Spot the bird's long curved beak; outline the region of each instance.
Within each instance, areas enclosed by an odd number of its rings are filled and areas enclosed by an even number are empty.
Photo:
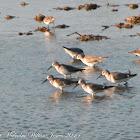
[[[79,84],[76,84],[73,88],[72,90],[76,88]]]
[[[47,70],[47,71],[53,67],[51,65]]]
[[[48,81],[46,78],[42,83],[42,84]]]
[[[102,75],[101,73],[96,79],[100,78]]]

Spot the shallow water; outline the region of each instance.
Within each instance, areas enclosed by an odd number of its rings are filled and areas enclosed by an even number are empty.
[[[125,22],[124,20],[126,17],[139,15],[140,9],[130,10],[130,8],[122,4],[139,3],[139,0],[132,1],[128,0],[118,1],[119,0],[107,1],[111,4],[119,4],[119,7],[106,7],[106,0],[87,0],[83,2],[71,0],[67,1],[61,0],[46,1],[30,0],[28,5],[24,7],[20,7],[20,1],[8,0],[1,0],[0,17],[1,26],[0,31],[1,38],[0,39],[0,73],[1,77],[0,86],[0,104],[1,123],[0,138],[3,139],[8,139],[13,137],[13,139],[37,139],[41,140],[46,139],[91,139],[104,140],[115,139],[119,140],[126,139],[140,139],[140,107],[140,95],[139,93],[140,89],[139,85],[140,81],[140,58],[128,53],[129,52],[139,48],[140,40],[139,36],[133,37],[128,36],[138,33],[140,28],[138,24],[131,29],[120,29],[113,26],[104,31],[102,25],[113,25],[120,22]],[[63,51],[62,46],[71,47],[78,47],[84,50],[86,55],[108,56],[108,59],[101,63],[94,69],[89,69],[82,73],[77,73],[72,75],[73,78],[81,77],[85,79],[86,81],[96,83],[107,83],[107,85],[114,85],[103,78],[96,80],[102,69],[109,69],[111,72],[116,71],[126,72],[130,69],[132,73],[137,73],[138,75],[129,81],[128,88],[124,87],[115,87],[98,94],[94,99],[82,90],[80,86],[72,90],[73,87],[66,88],[63,94],[57,89],[51,86],[49,82],[42,85],[42,81],[46,79],[46,75],[51,74],[55,76],[62,77],[54,68],[50,69],[47,73],[47,68],[51,65],[52,61],[56,60],[62,63],[70,64],[71,59],[70,56]],[[52,25],[50,25],[52,36],[39,32],[33,32],[33,35],[29,36],[19,36],[18,33],[32,31],[41,26],[45,26],[44,23],[37,22],[33,19],[38,13],[48,16],[52,16],[56,17],[55,25],[64,24],[71,26],[65,29],[52,29]],[[65,36],[76,31],[82,34],[104,35],[111,38],[107,40],[83,42],[75,39],[79,35]],[[88,3],[94,3],[103,6],[97,9],[89,11],[84,10],[59,11],[52,8],[69,6],[76,7],[79,5]],[[7,20],[3,17],[6,15],[13,15],[20,18],[15,18],[11,20]],[[85,67],[85,65],[80,63],[75,63],[71,65],[79,67]],[[118,12],[110,12],[113,8],[118,10]]]

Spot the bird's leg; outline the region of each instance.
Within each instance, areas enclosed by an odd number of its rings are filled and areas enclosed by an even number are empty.
[[[60,89],[63,93],[63,87],[60,87]]]
[[[55,33],[55,25],[53,21],[53,25],[54,35]]]
[[[67,75],[64,75],[64,78],[67,79]]]
[[[74,57],[70,62],[71,64],[77,61],[76,60]]]
[[[69,74],[68,76],[67,74],[65,78],[67,79],[71,79],[71,75]]]
[[[54,21],[53,23],[53,29],[55,26]]]
[[[128,84],[126,80],[124,85],[127,86]]]
[[[118,82],[118,86],[122,86],[119,84]]]
[[[95,94],[96,93],[92,93],[92,98],[94,98]]]

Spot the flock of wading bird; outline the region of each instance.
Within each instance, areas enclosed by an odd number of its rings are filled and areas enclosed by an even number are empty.
[[[86,83],[84,79],[80,78],[77,78],[77,80],[72,80],[71,78],[71,74],[78,72],[81,72],[85,70],[84,68],[79,68],[69,65],[63,64],[59,64],[59,62],[52,62],[52,64],[48,69],[48,70],[52,68],[53,66],[56,70],[56,71],[65,76],[63,77],[65,78],[57,78],[52,75],[48,75],[46,78],[42,83],[42,84],[48,81],[52,84],[51,85],[63,91],[63,88],[75,84],[74,88],[79,85],[81,85],[84,91],[92,95],[93,96],[95,95],[96,91],[104,90],[115,86],[108,86],[104,84],[98,84],[90,83]],[[68,48],[63,46],[64,51],[70,55],[73,59],[74,60],[79,60],[83,63],[89,67],[95,67],[95,65],[103,61],[103,60],[108,58],[109,57],[93,56],[85,56],[84,52],[82,49],[78,48]],[[97,79],[101,77],[101,76],[105,76],[105,78],[109,81],[113,83],[118,83],[125,82],[124,85],[127,86],[127,80],[136,76],[138,74],[131,74],[130,70],[128,73],[114,72],[112,72],[112,73],[107,70],[102,70],[101,74]],[[44,23],[48,25],[48,29],[49,28],[49,24],[53,23],[54,26],[55,17],[45,17],[43,21],[44,21]],[[128,53],[134,53],[136,56],[140,56],[140,48],[134,51]],[[66,78],[69,74],[70,78]]]

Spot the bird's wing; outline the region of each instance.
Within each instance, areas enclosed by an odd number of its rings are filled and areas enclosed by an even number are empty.
[[[103,90],[104,88],[104,86],[103,85],[95,84],[88,84],[90,88],[91,88],[95,91],[99,90]]]
[[[92,56],[86,56],[87,62],[90,63],[101,61],[102,61],[104,57]]]
[[[82,50],[78,48],[71,48],[71,50],[76,52],[79,53],[83,53],[83,50]]]
[[[74,72],[84,70],[84,69],[77,68],[69,65],[62,65],[71,72]]]
[[[66,79],[63,79],[62,81],[64,85],[68,86],[72,84],[77,84],[79,82],[77,81],[70,80]]]
[[[60,85],[64,84],[65,79],[61,78],[55,78],[55,82],[59,84]]]
[[[89,84],[89,88],[90,87],[95,91],[97,91],[107,89],[115,86],[107,86],[103,84],[102,85],[98,84]]]
[[[125,73],[121,73],[115,72],[116,73],[111,73],[115,80],[117,80],[124,79],[129,77],[129,75]]]
[[[99,61],[97,60],[99,59],[95,56],[86,56],[85,58],[88,63],[91,63]]]

